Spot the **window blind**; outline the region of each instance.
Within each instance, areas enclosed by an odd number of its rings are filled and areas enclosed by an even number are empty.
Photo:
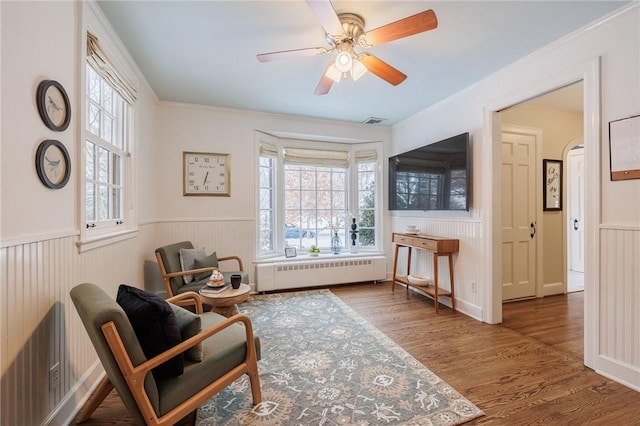
[[[266,142],[260,142],[260,156],[267,157],[276,157],[278,154],[278,150],[277,146]]]
[[[361,163],[365,163],[376,162],[377,160],[377,152],[374,148],[369,150],[364,150],[356,151],[354,157],[355,157],[355,161],[357,164]]]
[[[326,167],[347,168],[348,166],[348,151],[321,150],[301,148],[285,148],[284,158],[285,164],[306,165],[321,166]]]
[[[87,61],[103,79],[107,81],[114,89],[129,105],[133,105],[137,99],[137,91],[133,84],[120,72],[116,68],[108,58],[106,52],[102,49],[96,36],[87,31]]]

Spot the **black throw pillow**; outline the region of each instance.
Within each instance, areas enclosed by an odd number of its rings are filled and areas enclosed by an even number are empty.
[[[156,295],[131,286],[120,284],[116,300],[125,312],[130,322],[145,355],[149,359],[182,342],[181,333],[174,312],[165,300]],[[155,379],[163,379],[178,376],[183,373],[183,355],[180,354],[152,370]]]

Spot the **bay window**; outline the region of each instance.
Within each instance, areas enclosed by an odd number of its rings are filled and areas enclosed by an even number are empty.
[[[296,248],[299,254],[305,254],[312,245],[318,246],[323,253],[328,253],[331,245],[331,238],[337,233],[341,240],[342,248],[346,253],[351,242],[350,233],[353,217],[358,225],[357,244],[359,250],[380,250],[376,229],[380,192],[379,163],[381,143],[355,145],[327,143],[309,143],[275,139],[260,141],[258,190],[259,194],[258,230],[259,240],[259,257],[278,256],[288,247]]]

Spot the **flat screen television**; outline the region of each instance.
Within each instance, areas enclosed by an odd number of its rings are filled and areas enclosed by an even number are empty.
[[[471,205],[472,185],[472,172],[471,143],[469,133],[463,133],[389,158],[389,210],[399,211],[406,210],[469,210]]]

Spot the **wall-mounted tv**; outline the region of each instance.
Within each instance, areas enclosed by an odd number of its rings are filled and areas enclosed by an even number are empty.
[[[389,158],[389,210],[469,210],[471,206],[472,184],[472,170],[471,143],[469,133],[465,133],[412,150]]]

